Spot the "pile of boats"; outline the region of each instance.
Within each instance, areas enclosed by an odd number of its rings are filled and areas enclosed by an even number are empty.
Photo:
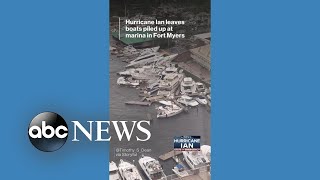
[[[166,55],[162,53],[158,52],[160,47],[159,46],[150,48],[141,49],[137,49],[131,46],[128,46],[122,49],[122,55],[126,57],[128,64],[123,71],[117,73],[121,76],[117,80],[117,84],[136,88],[139,87],[141,91],[140,95],[144,96],[146,101],[157,102],[161,105],[155,108],[158,110],[157,118],[164,118],[173,116],[182,113],[185,107],[194,107],[199,105],[206,105],[210,106],[211,104],[210,88],[207,88],[203,83],[194,81],[194,79],[185,75],[182,69],[180,71],[176,64],[172,61],[176,58],[178,54]]]
[[[143,179],[139,172],[138,168],[134,164],[124,160],[121,158],[118,167],[115,162],[111,161],[109,164],[109,176],[110,180],[141,180]],[[202,145],[199,151],[183,151],[183,158],[191,170],[195,170],[204,167],[210,166],[211,152],[211,146],[207,145]],[[161,165],[159,161],[149,156],[142,155],[138,161],[139,165],[146,177],[150,180],[166,180],[167,178]],[[174,159],[177,163],[172,170],[179,178],[188,176],[192,174],[192,171],[189,171],[187,167],[184,166],[182,161],[177,157],[175,155]]]
[[[120,162],[118,168],[115,162],[111,161],[109,164],[109,176],[110,180],[142,180],[142,178],[137,168],[134,164],[121,159],[120,158]],[[142,156],[139,160],[139,164],[144,173],[149,180],[165,180],[166,176],[159,161],[151,157],[147,156]]]

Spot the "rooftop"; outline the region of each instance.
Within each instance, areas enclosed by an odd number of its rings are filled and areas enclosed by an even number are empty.
[[[196,55],[200,56],[208,60],[209,61],[211,61],[210,49],[210,45],[209,44],[207,45],[202,46],[192,49],[190,49],[191,53],[195,54]]]

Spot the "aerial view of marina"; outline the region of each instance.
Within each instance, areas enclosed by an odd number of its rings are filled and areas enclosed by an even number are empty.
[[[211,39],[210,22],[210,0],[189,0],[185,1],[179,0],[168,1],[154,0],[128,0],[122,1],[110,0],[110,57],[109,61],[110,113],[110,120],[133,121],[147,120],[151,123],[149,129],[153,136],[147,141],[129,141],[125,139],[119,142],[115,139],[110,141],[110,156],[109,169],[110,179],[134,180],[175,179],[190,179],[195,180],[200,179],[205,180],[210,179],[211,161],[210,128],[211,96],[211,81],[210,77],[211,67],[210,43]],[[184,34],[183,38],[125,38],[125,19],[136,20],[174,20],[185,21],[183,25],[174,27],[174,33]],[[173,147],[173,139],[177,136],[201,136],[201,147],[199,151],[176,151]],[[133,136],[144,136],[139,132],[133,132]],[[115,133],[114,129],[110,129],[111,136]]]

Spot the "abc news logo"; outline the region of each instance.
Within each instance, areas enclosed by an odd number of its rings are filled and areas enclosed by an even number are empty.
[[[68,128],[67,124],[63,118],[59,115],[53,112],[44,112],[39,114],[31,121],[31,122],[29,126],[28,133],[30,141],[33,145],[33,146],[42,151],[46,152],[50,152],[55,151],[59,149],[64,145],[67,140],[68,136]]]
[[[59,149],[66,143],[68,136],[68,127],[66,122],[61,116],[56,113],[52,112],[43,112],[34,117],[29,126],[28,131],[29,139],[33,146],[40,150],[40,151],[49,152],[55,151]],[[93,129],[92,131],[92,123],[95,122],[96,124],[96,139],[93,141],[110,141],[111,137],[109,134],[109,126],[112,124],[117,135],[119,142],[126,137],[129,142],[133,137],[138,141],[148,141],[151,137],[151,132],[141,124],[150,125],[150,121],[140,120],[142,121],[130,121],[131,129],[127,126],[127,121],[87,121],[89,124],[89,131],[85,128],[77,121],[72,121],[74,130],[74,135],[72,141],[81,141],[77,139],[77,129],[81,132],[92,142]],[[136,129],[142,133],[134,137],[132,132]],[[103,133],[110,136],[107,138],[103,138],[102,135]],[[102,128],[102,126],[106,126],[108,128]],[[122,128],[119,128],[121,124]]]

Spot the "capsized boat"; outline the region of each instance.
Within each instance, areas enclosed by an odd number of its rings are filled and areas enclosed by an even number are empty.
[[[119,180],[121,179],[119,174],[119,170],[115,162],[111,161],[110,163],[109,161],[109,179],[112,180]]]
[[[165,175],[161,165],[159,161],[151,157],[147,156],[142,156],[139,160],[139,162],[140,166],[148,178],[150,180],[164,180],[166,179],[166,175]]]
[[[138,171],[137,167],[132,164],[121,159],[120,158],[119,168],[119,172],[123,180],[142,180],[142,178]]]

